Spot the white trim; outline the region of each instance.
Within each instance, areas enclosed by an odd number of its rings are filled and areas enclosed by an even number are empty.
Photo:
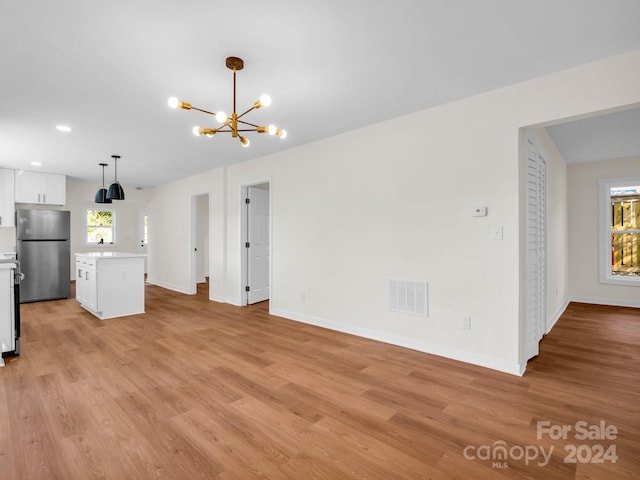
[[[591,304],[615,306],[636,308],[640,308],[640,300],[616,299],[600,298],[596,298],[578,297],[573,299],[570,301],[574,302]]]
[[[209,300],[212,301],[219,303],[223,303],[240,307],[245,306],[241,304],[241,300],[238,298],[229,298],[225,297],[222,295],[214,294],[210,294],[209,296]]]
[[[527,364],[513,363],[501,359],[450,347],[445,347],[372,329],[348,325],[338,322],[302,314],[276,309],[270,309],[270,314],[291,320],[332,330],[386,343],[393,345],[472,364],[514,375],[523,376]]]
[[[610,191],[611,187],[619,187],[633,185],[640,185],[640,177],[625,177],[627,178],[604,179],[598,180],[599,196],[599,242],[598,246],[599,250],[599,283],[604,284],[631,286],[640,286],[640,277],[630,277],[615,275],[611,275],[611,210],[610,206],[611,202]]]
[[[156,281],[147,277],[146,283],[164,288],[170,290],[189,295],[194,295],[196,292],[189,292],[188,289],[183,286],[176,285],[168,283]]]
[[[566,310],[570,302],[569,300],[566,300],[563,305],[549,320],[550,320],[547,327],[545,334],[548,334],[553,328],[562,315]]]

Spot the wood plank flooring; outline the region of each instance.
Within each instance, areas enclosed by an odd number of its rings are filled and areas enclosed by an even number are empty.
[[[269,316],[267,303],[241,308],[208,301],[204,290],[194,297],[184,295],[147,285],[147,314],[101,321],[82,310],[74,299],[23,305],[22,356],[7,359],[7,366],[0,369],[0,480],[63,479],[235,479],[622,479],[640,478],[640,309],[571,304],[552,332],[541,342],[541,351],[521,378],[450,360]],[[617,428],[616,439],[576,440],[576,421],[591,426],[604,422]],[[538,435],[537,422],[548,422],[548,427],[572,426],[565,439]],[[552,452],[545,465],[541,451]],[[506,456],[493,455],[506,445]]]

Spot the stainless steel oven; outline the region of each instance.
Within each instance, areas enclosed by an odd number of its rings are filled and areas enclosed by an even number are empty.
[[[20,354],[20,283],[22,276],[20,270],[19,262],[14,259],[0,257],[0,348],[2,358]]]

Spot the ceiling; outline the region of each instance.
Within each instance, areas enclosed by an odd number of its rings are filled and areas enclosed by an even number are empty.
[[[598,115],[587,118],[546,127],[548,132],[567,163],[577,163],[633,157],[640,157],[640,108],[633,108],[622,111]]]
[[[110,155],[119,153],[118,178],[126,186],[149,187],[232,163],[262,156],[343,132],[570,67],[640,48],[640,3],[636,0],[538,0],[532,3],[509,0],[402,0],[326,0],[320,3],[285,0],[231,2],[155,0],[92,2],[77,0],[26,0],[0,2],[0,166],[64,173],[81,180],[100,182],[100,162],[111,163]],[[243,57],[246,67],[238,73],[238,111],[244,111],[265,91],[273,97],[272,105],[250,113],[246,120],[261,124],[273,123],[289,132],[286,140],[250,133],[251,147],[245,148],[229,136],[193,137],[192,126],[215,126],[210,116],[194,111],[170,110],[166,99],[173,95],[203,109],[232,111],[232,73],[224,66],[227,55]],[[550,131],[562,150],[563,139],[579,140],[597,124],[577,122],[572,128],[553,127]],[[60,123],[72,127],[70,134],[54,130]],[[107,171],[107,181],[112,177],[112,164]]]

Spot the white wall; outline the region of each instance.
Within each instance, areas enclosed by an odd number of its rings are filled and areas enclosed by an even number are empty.
[[[598,180],[631,177],[640,177],[640,158],[628,158],[569,165],[568,174],[569,209],[569,238],[570,292],[572,300],[593,303],[640,307],[640,287],[603,284],[599,283],[598,261],[599,257],[599,195]]]
[[[148,208],[149,221],[148,270],[148,282],[185,293],[193,294],[190,277],[190,234],[191,196],[209,193],[209,223],[210,227],[209,244],[209,272],[214,278],[210,278],[210,295],[212,299],[223,300],[226,296],[224,278],[225,274],[226,250],[224,198],[224,169],[218,169],[153,188]]]
[[[381,123],[262,158],[244,162],[156,188],[150,209],[150,263],[150,276],[179,290],[189,283],[186,241],[189,195],[206,191],[212,192],[211,231],[216,233],[211,240],[211,298],[241,304],[240,192],[243,185],[269,181],[272,207],[272,313],[427,351],[513,373],[523,372],[519,343],[522,314],[522,228],[520,202],[519,128],[640,102],[640,52],[633,52]],[[389,277],[429,282],[429,318],[404,315],[388,311],[386,287]],[[567,242],[561,214],[552,219],[551,255],[561,256]],[[550,193],[553,204],[562,206],[563,165],[559,159]],[[561,266],[552,273],[559,298],[550,304],[555,308],[566,300],[566,273]],[[471,218],[472,207],[488,206],[489,217]],[[503,241],[491,240],[491,226],[503,225]],[[461,330],[460,316],[471,315],[471,330]]]
[[[5,252],[10,253],[16,251],[16,232],[15,227],[0,227],[0,253]]]

